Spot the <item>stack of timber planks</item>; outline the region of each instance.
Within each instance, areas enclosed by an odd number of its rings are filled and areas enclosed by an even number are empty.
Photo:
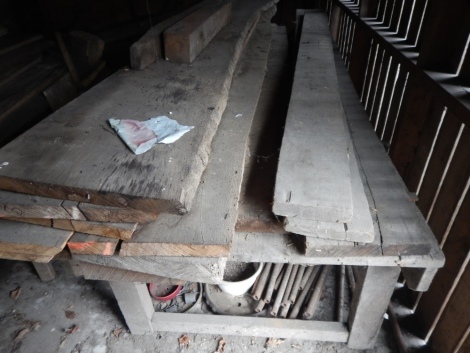
[[[277,215],[285,217],[284,227],[286,231],[306,236],[307,251],[310,242],[334,245],[359,243],[370,243],[374,241],[374,226],[350,135],[345,119],[342,103],[340,98],[332,45],[327,16],[321,12],[312,12],[304,15],[292,90],[280,154],[274,194],[273,212]]]
[[[194,60],[194,51],[202,50],[200,46],[190,50],[190,65],[161,60],[142,71],[120,71],[41,122],[0,150],[0,245],[21,243],[0,253],[0,257],[43,262],[49,261],[67,245],[74,258],[91,264],[153,275],[212,283],[221,279],[233,237],[248,134],[255,113],[264,76],[271,40],[270,18],[275,14],[275,1],[211,2],[219,5],[203,6],[180,21],[190,41],[195,40],[194,33],[204,33],[206,49]],[[143,155],[133,155],[108,126],[107,121],[110,117],[142,120],[170,113],[179,123],[196,127],[173,145],[158,145]],[[202,18],[207,24],[208,8],[213,9],[213,16],[224,17],[201,27],[196,20]],[[50,234],[61,235],[44,251],[41,239]],[[150,255],[167,257],[160,260],[142,258]],[[195,270],[188,269],[188,263],[198,264]],[[31,236],[33,229],[42,236]],[[205,16],[197,16],[197,11],[203,11]],[[207,31],[219,32],[211,36]],[[192,24],[194,31],[188,29]]]

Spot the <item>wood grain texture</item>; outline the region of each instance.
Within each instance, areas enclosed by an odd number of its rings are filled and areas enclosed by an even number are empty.
[[[210,3],[214,1],[203,1],[163,21],[154,26],[148,31],[137,41],[132,44],[130,48],[130,65],[133,70],[143,70],[151,64],[164,58],[163,53],[163,32],[170,27],[202,6]]]
[[[15,253],[14,259],[20,259],[24,255],[25,260],[40,262],[47,262],[64,248],[68,239],[72,236],[73,232],[55,229],[34,225],[4,220],[0,220],[0,258],[12,258]]]
[[[102,206],[85,203],[81,203],[74,201],[62,200],[0,190],[0,218],[5,217],[37,218],[52,219],[66,219],[97,222],[132,223],[147,223],[157,218],[158,212],[145,212],[129,208],[111,207]]]
[[[127,71],[118,72],[44,120],[17,139],[0,150],[0,160],[9,162],[8,168],[0,169],[0,188],[61,199],[119,207],[127,207],[154,212],[163,211],[183,214],[189,209],[199,184],[201,175],[207,164],[210,145],[225,107],[233,72],[253,26],[258,20],[264,10],[271,8],[275,0],[268,1],[258,0],[233,6],[233,21],[222,30],[206,49],[206,56],[211,58],[197,60],[190,66],[161,61],[143,72]],[[173,145],[158,145],[148,152],[137,156],[131,153],[118,137],[108,126],[107,120],[111,117],[144,120],[170,112],[180,124],[196,127]]]
[[[220,283],[223,279],[223,275],[227,258],[219,257],[221,258],[188,257],[184,258],[176,257],[148,256],[132,257],[91,255],[82,255],[72,254],[73,258],[83,262],[115,268],[127,270],[187,281],[215,284]]]
[[[173,256],[198,256],[215,257],[228,255],[235,227],[240,190],[245,162],[246,145],[251,124],[254,117],[265,72],[271,39],[271,25],[267,20],[259,23],[246,47],[246,52],[239,62],[230,92],[226,110],[211,146],[212,150],[209,161],[196,194],[192,210],[184,216],[161,214],[157,220],[142,227],[131,241],[122,243],[120,256],[146,256],[150,255]]]
[[[229,1],[224,3],[213,3],[202,7],[169,28],[163,34],[164,38],[165,58],[173,62],[184,63],[190,64],[218,33],[221,29],[229,23],[231,19],[232,5]]]
[[[174,285],[180,285],[185,283],[185,281],[147,274],[139,272],[104,266],[92,264],[84,262],[79,262],[79,266],[85,279],[90,280],[100,280],[111,281],[130,282],[159,283],[166,283]]]
[[[138,223],[107,223],[97,222],[81,221],[62,219],[53,220],[37,218],[20,218],[8,217],[7,220],[44,226],[45,227],[49,227],[57,229],[66,230],[111,238],[126,240],[130,240],[134,232],[138,227]]]
[[[331,64],[334,60],[326,15],[319,13],[309,13],[304,16],[303,25],[292,91],[279,160],[274,197],[273,212],[278,215],[333,222],[346,222],[352,218],[352,201],[348,154],[348,137],[344,129],[342,117],[344,113],[340,102],[335,67]]]
[[[115,252],[118,245],[119,241],[118,239],[107,238],[98,236],[81,233],[74,233],[67,243],[68,248],[72,254],[107,255],[113,255]]]

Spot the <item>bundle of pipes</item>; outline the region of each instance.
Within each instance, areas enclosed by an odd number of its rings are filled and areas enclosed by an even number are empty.
[[[259,302],[255,310],[258,313],[264,310],[268,304],[269,316],[293,319],[299,318],[306,319],[312,319],[318,306],[322,294],[325,288],[328,276],[333,267],[328,265],[322,266],[310,266],[276,263],[267,263],[257,281],[254,285],[251,292],[252,297]],[[346,273],[344,266],[341,266],[338,284],[337,307],[337,321],[345,322],[344,306],[345,298],[344,292]]]

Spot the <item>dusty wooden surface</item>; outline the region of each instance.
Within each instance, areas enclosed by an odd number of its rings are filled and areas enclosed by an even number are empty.
[[[349,157],[352,191],[352,195],[353,215],[350,221],[345,223],[337,223],[308,220],[302,219],[298,217],[291,218],[287,216],[286,221],[285,229],[290,232],[298,234],[320,238],[358,242],[370,243],[374,241],[375,232],[369,207],[369,204],[365,194],[363,183],[359,171],[355,154],[352,149]]]
[[[263,10],[271,7],[276,2],[259,0],[245,3],[235,3],[233,9],[233,19],[206,48],[205,57],[194,61],[191,66],[160,61],[143,72],[120,71],[47,118],[17,139],[0,150],[0,160],[10,164],[0,170],[0,188],[66,200],[79,201],[104,205],[184,214],[190,207],[208,160],[210,145],[225,107],[232,75],[253,24],[257,22]],[[113,118],[145,120],[159,115],[168,115],[182,124],[196,127],[172,145],[157,145],[150,151],[138,156],[131,153],[108,125],[107,120]]]
[[[344,128],[342,117],[344,113],[340,102],[335,67],[331,64],[334,59],[326,14],[320,13],[309,13],[304,16],[302,32],[297,60],[293,86],[279,160],[274,197],[273,212],[278,215],[331,222],[348,222],[353,215],[352,204],[351,183],[348,158],[348,144],[349,138]]]
[[[236,70],[227,105],[220,124],[211,146],[212,150],[207,167],[202,177],[191,211],[182,216],[167,214],[160,215],[157,220],[142,227],[131,241],[122,243],[120,256],[143,256],[150,255],[173,256],[198,256],[215,257],[228,255],[237,217],[238,202],[244,169],[245,155],[248,136],[255,113],[266,69],[271,39],[271,26],[268,18],[259,23],[254,31]]]
[[[166,30],[163,35],[164,39],[164,46],[165,58],[170,61],[190,64],[209,43],[222,28],[230,22],[231,18],[231,2],[222,2],[208,4],[195,11]]]
[[[74,233],[67,243],[68,248],[72,254],[107,255],[112,255],[114,254],[119,243],[119,240],[117,239],[108,238],[81,233]]]
[[[72,236],[73,232],[69,231],[48,228],[41,226],[4,220],[0,220],[0,258],[31,261],[38,262],[48,262],[65,247],[67,240]]]

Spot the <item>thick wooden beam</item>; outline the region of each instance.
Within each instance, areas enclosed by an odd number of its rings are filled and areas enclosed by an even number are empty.
[[[356,281],[356,285],[352,299],[350,312],[349,323],[350,333],[348,341],[348,347],[355,349],[369,349],[374,347],[377,336],[380,330],[381,324],[400,272],[398,267],[369,267],[362,268]]]
[[[118,302],[118,303],[127,325],[132,334],[139,335],[149,334],[153,332],[152,317],[154,313],[153,305],[146,285],[142,283],[128,283],[124,282],[110,281],[109,283]]]
[[[231,3],[217,3],[204,6],[169,28],[164,33],[165,58],[170,61],[190,64],[197,56],[209,43],[222,28],[230,22],[231,18]]]

